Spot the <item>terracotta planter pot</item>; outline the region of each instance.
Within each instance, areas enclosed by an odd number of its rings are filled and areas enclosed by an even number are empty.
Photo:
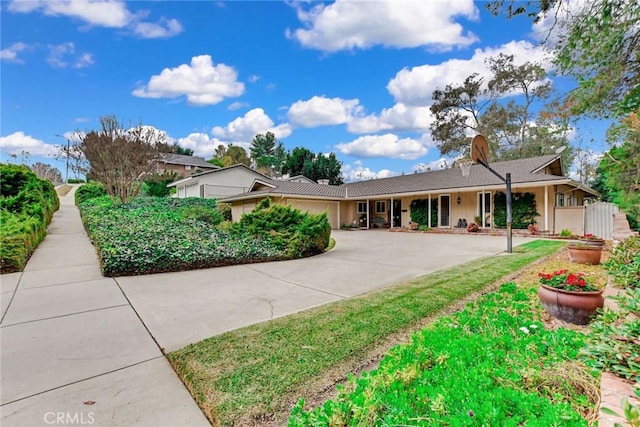
[[[596,265],[600,264],[601,257],[602,253],[602,247],[588,246],[576,246],[570,245],[568,248],[569,251],[570,261],[575,263],[582,264]]]
[[[547,312],[552,316],[558,319],[571,323],[579,325],[586,325],[596,313],[598,309],[603,307],[604,303],[604,299],[602,295],[602,291],[586,292],[578,292],[562,290],[553,288],[546,285],[540,285],[538,292],[539,300]]]
[[[579,239],[580,243],[583,245],[597,247],[603,248],[605,244],[605,243],[604,239],[599,239],[595,240],[591,239]]]

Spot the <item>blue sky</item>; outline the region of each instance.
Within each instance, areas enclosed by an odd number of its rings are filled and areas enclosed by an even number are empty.
[[[288,150],[300,145],[316,152],[335,152],[342,163],[346,179],[372,178],[412,172],[422,165],[439,168],[443,160],[429,133],[431,93],[449,83],[458,83],[473,72],[488,75],[482,59],[502,52],[514,54],[517,62],[539,61],[550,69],[549,57],[536,45],[541,30],[524,18],[509,20],[486,13],[483,3],[467,0],[443,1],[338,1],[334,3],[262,1],[247,2],[165,1],[30,0],[1,2],[1,112],[0,145],[2,161],[20,161],[22,151],[30,153],[27,162],[42,161],[56,165],[64,173],[64,165],[48,157],[74,130],[98,129],[100,116],[114,114],[125,123],[150,125],[166,133],[172,140],[208,159],[218,144],[249,145],[254,135],[272,130]],[[571,138],[598,153],[606,149],[603,139],[607,124],[583,120],[576,124]],[[554,84],[560,92],[571,89],[571,81],[555,79]]]

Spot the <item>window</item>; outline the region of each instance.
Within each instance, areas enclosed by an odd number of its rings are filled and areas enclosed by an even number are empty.
[[[562,207],[565,205],[564,202],[564,194],[562,193],[558,193],[557,196],[557,205],[558,207]]]
[[[483,212],[483,197],[484,199],[484,214],[490,214],[491,212],[491,193],[489,192],[483,192],[485,193],[480,192],[479,194],[478,192],[478,206],[477,213],[478,211],[478,216],[482,216]]]
[[[185,170],[191,170],[191,166],[189,165],[185,165]]]
[[[386,202],[384,201],[376,201],[376,213],[385,213],[386,211]]]
[[[359,214],[363,214],[367,213],[367,202],[365,201],[361,201],[357,202],[357,213]]]

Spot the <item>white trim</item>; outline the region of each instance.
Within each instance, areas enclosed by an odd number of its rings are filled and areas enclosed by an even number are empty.
[[[548,205],[549,199],[548,186],[545,186],[544,189],[544,230],[547,231],[549,230]]]
[[[481,219],[481,224],[477,224],[483,228],[487,227],[486,226],[486,217],[488,213],[492,223],[493,223],[493,206],[491,201],[494,194],[490,191],[483,190],[476,193],[477,195],[476,200],[477,198],[476,209],[477,209],[481,202],[482,205],[481,208],[481,212],[476,211],[479,215]],[[483,196],[489,193],[489,212],[486,212],[486,197]]]

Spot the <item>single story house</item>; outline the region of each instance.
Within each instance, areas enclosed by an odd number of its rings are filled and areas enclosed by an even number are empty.
[[[271,178],[250,168],[243,164],[237,164],[229,167],[219,168],[194,174],[190,176],[167,185],[176,188],[175,197],[180,198],[189,197],[212,198],[219,199],[248,192],[255,180],[262,180],[271,181]],[[283,179],[289,182],[306,183],[316,183],[303,175],[296,176]]]
[[[493,227],[494,197],[495,192],[505,192],[505,184],[482,165],[471,165],[469,176],[465,177],[458,168],[454,168],[344,184],[337,186],[308,183],[279,181],[261,177],[255,179],[246,193],[228,197],[220,201],[231,203],[233,220],[237,221],[244,212],[252,211],[258,201],[268,196],[276,203],[288,204],[296,208],[314,213],[326,211],[332,228],[337,229],[343,224],[354,224],[368,228],[385,227],[407,227],[411,220],[411,209],[426,209],[430,222],[441,228],[452,228],[460,225],[462,219],[469,223],[479,216],[482,228]],[[538,228],[553,233],[567,229],[579,234],[583,229],[584,200],[599,195],[596,191],[565,176],[559,154],[491,163],[490,166],[502,176],[511,172],[513,193],[534,193],[539,215],[536,219]],[[437,211],[437,218],[432,218],[432,212]]]
[[[155,172],[160,174],[166,172],[176,172],[181,177],[187,177],[197,173],[219,169],[219,167],[209,163],[202,157],[183,155],[171,153],[161,153],[159,158],[155,162]]]

